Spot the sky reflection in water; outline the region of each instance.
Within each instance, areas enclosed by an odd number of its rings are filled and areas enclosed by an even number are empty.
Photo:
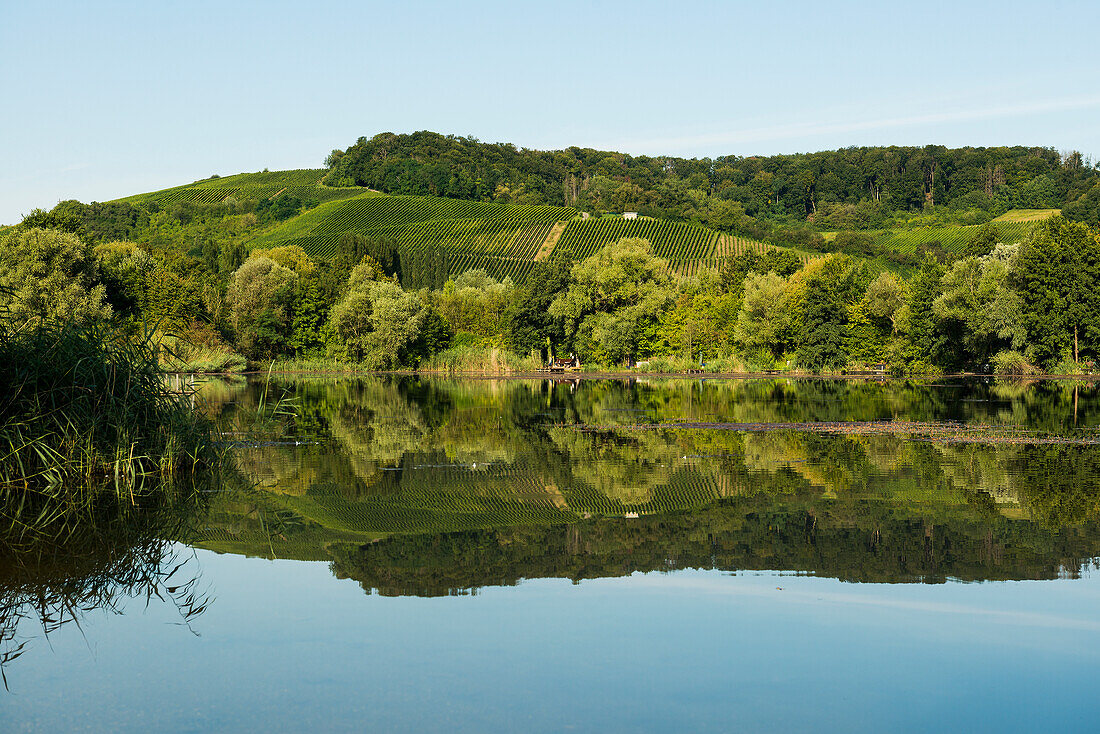
[[[188,731],[401,730],[515,731],[852,730],[918,731],[939,728],[1010,731],[1085,730],[1100,710],[1092,691],[1100,653],[1100,587],[1092,575],[1073,581],[929,585],[853,585],[827,579],[769,573],[736,574],[690,571],[582,581],[543,579],[508,588],[486,588],[475,596],[424,598],[367,596],[351,582],[334,580],[325,563],[251,559],[198,551],[198,562],[216,600],[190,633],[165,605],[84,620],[84,635],[72,624],[51,637],[51,646],[20,667],[0,714],[8,730],[94,729]]]

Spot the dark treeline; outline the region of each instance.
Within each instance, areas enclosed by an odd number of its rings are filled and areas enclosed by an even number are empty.
[[[1098,549],[1091,526],[1054,530],[993,515],[961,514],[944,524],[874,503],[751,499],[724,500],[711,508],[631,519],[595,518],[567,525],[478,530],[443,534],[395,536],[374,544],[332,547],[336,577],[356,579],[369,594],[436,596],[468,593],[481,587],[514,585],[525,579],[554,577],[578,580],[691,568],[730,571],[787,570],[831,577],[853,582],[912,582],[941,583],[950,578],[970,580],[1050,579],[1087,568]]]
[[[738,231],[757,237],[769,236],[775,223],[811,223],[823,229],[860,229],[882,227],[896,216],[938,208],[969,213],[968,224],[1013,208],[1066,208],[1067,214],[1085,221],[1095,220],[1100,199],[1100,177],[1094,167],[1077,152],[1062,154],[1048,147],[949,148],[933,145],[918,147],[856,147],[814,153],[761,156],[725,156],[697,159],[639,156],[575,147],[557,151],[530,150],[505,143],[483,143],[475,139],[423,131],[405,135],[383,133],[359,140],[345,151],[334,150],[325,162],[331,169],[324,182],[330,185],[361,185],[396,194],[432,195],[473,200],[573,206],[594,211],[635,211],[654,217],[691,220],[725,231]]]

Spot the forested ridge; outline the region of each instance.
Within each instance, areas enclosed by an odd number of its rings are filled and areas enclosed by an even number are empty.
[[[653,217],[691,220],[724,231],[763,236],[776,224],[803,224],[826,230],[883,228],[898,219],[939,209],[974,224],[1012,209],[1064,209],[1067,216],[1096,224],[1100,203],[1099,173],[1081,154],[1040,147],[853,147],[832,151],[764,156],[725,156],[695,159],[641,156],[576,147],[555,151],[530,150],[507,143],[484,143],[472,138],[423,131],[410,134],[381,133],[329,154],[324,182],[331,186],[366,186],[393,194],[422,194],[473,200],[557,205],[595,211],[634,211]]]

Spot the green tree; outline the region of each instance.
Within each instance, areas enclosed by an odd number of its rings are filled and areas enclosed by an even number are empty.
[[[0,238],[0,306],[14,322],[34,324],[49,321],[76,323],[108,318],[113,311],[106,299],[106,287],[100,280],[98,265],[91,249],[75,234],[55,230],[19,228]]]
[[[1054,217],[1038,226],[1030,239],[1021,245],[1013,272],[1012,284],[1022,300],[1022,321],[1034,359],[1047,370],[1067,356],[1078,362],[1082,354],[1096,356],[1100,341],[1100,233],[1079,222],[1071,222],[1061,217]]]
[[[1100,227],[1100,183],[1096,183],[1082,195],[1062,208],[1062,213],[1068,220],[1083,222],[1094,227]]]
[[[899,314],[899,319],[905,326],[905,333],[908,343],[907,357],[912,362],[935,363],[941,350],[940,337],[933,306],[935,300],[941,293],[941,281],[944,271],[943,265],[932,255],[926,255],[919,270],[910,281],[909,297],[903,312]]]
[[[792,334],[799,363],[814,370],[843,367],[848,361],[848,320],[849,308],[864,298],[868,278],[866,267],[845,255],[831,255],[813,263],[793,278]]]
[[[762,254],[753,250],[747,250],[735,256],[723,258],[719,266],[719,280],[722,292],[741,296],[744,278],[750,273],[764,273],[773,272],[784,278],[791,276],[802,267],[802,262],[793,252],[786,250],[769,249]]]
[[[570,284],[571,256],[555,251],[549,261],[536,262],[528,276],[524,287],[518,290],[506,316],[507,326],[507,342],[512,349],[521,354],[526,354],[535,349],[543,349],[549,343],[551,347],[562,344],[565,338],[564,318],[550,314],[549,309],[554,300],[566,291]]]
[[[1009,269],[1016,247],[1000,245],[993,253],[985,256],[965,258],[954,263],[941,279],[943,292],[933,303],[933,311],[940,321],[954,321],[959,324],[968,361],[979,368],[987,365],[995,354],[1006,349],[1022,350],[1026,339],[1021,318],[1021,302],[1019,296],[1009,285]]]
[[[22,229],[45,229],[56,230],[76,235],[82,239],[86,239],[87,233],[83,219],[75,213],[55,206],[53,211],[48,211],[38,208],[33,210],[23,218],[19,226]]]
[[[453,280],[448,280],[441,291],[432,291],[432,299],[441,316],[448,322],[454,331],[470,334],[483,342],[498,344],[502,341],[506,327],[506,311],[514,298],[515,288],[510,278],[505,278],[503,282],[498,282],[481,268],[463,273]]]
[[[889,322],[890,332],[895,335],[898,331],[899,315],[906,302],[907,294],[907,286],[904,280],[885,270],[868,286],[864,299],[867,314],[875,318]]]
[[[294,289],[298,280],[296,273],[266,257],[251,257],[232,274],[227,290],[227,301],[230,308],[230,319],[238,346],[248,357],[267,358],[275,355],[272,350],[289,342],[293,317]]]
[[[637,238],[623,238],[573,266],[570,285],[566,292],[554,299],[549,310],[551,315],[564,319],[578,354],[584,359],[620,361],[635,358],[644,333],[654,325],[660,312],[673,301],[672,279],[663,260],[654,256],[648,240]]]
[[[763,274],[751,273],[744,279],[744,294],[735,329],[736,342],[750,355],[763,355],[773,360],[785,350],[786,336],[789,323],[786,300],[787,280],[773,272]]]
[[[1000,241],[1002,237],[1000,229],[994,224],[990,222],[980,226],[968,243],[964,252],[964,257],[981,257],[989,255]]]
[[[294,310],[290,343],[296,355],[302,357],[317,357],[323,353],[325,344],[324,327],[332,304],[326,298],[320,275],[316,273],[299,277],[294,298]]]
[[[359,362],[371,369],[385,370],[414,365],[415,358],[425,350],[418,347],[417,340],[426,324],[433,321],[429,304],[424,303],[417,293],[404,291],[400,285],[389,280],[376,280],[369,265],[359,265],[352,272],[346,294],[332,307],[331,324],[335,340],[333,346],[337,356],[349,361]],[[432,326],[438,331],[438,323]]]

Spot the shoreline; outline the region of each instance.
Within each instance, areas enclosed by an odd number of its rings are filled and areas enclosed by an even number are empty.
[[[266,370],[260,369],[229,372],[163,372],[167,375],[186,375],[219,377],[277,375],[303,375],[345,377],[394,375],[475,379],[508,379],[568,381],[598,379],[623,379],[638,378],[707,380],[711,379],[734,380],[762,379],[766,378],[852,380],[887,382],[918,379],[977,379],[984,378],[1020,381],[1073,380],[1100,382],[1100,374],[1053,374],[1031,375],[966,373],[921,373],[897,376],[876,374],[790,372],[777,374],[765,372],[657,372],[623,371],[559,372],[502,372],[423,370],[397,370],[383,371],[334,367],[330,369],[280,369],[273,367]]]

